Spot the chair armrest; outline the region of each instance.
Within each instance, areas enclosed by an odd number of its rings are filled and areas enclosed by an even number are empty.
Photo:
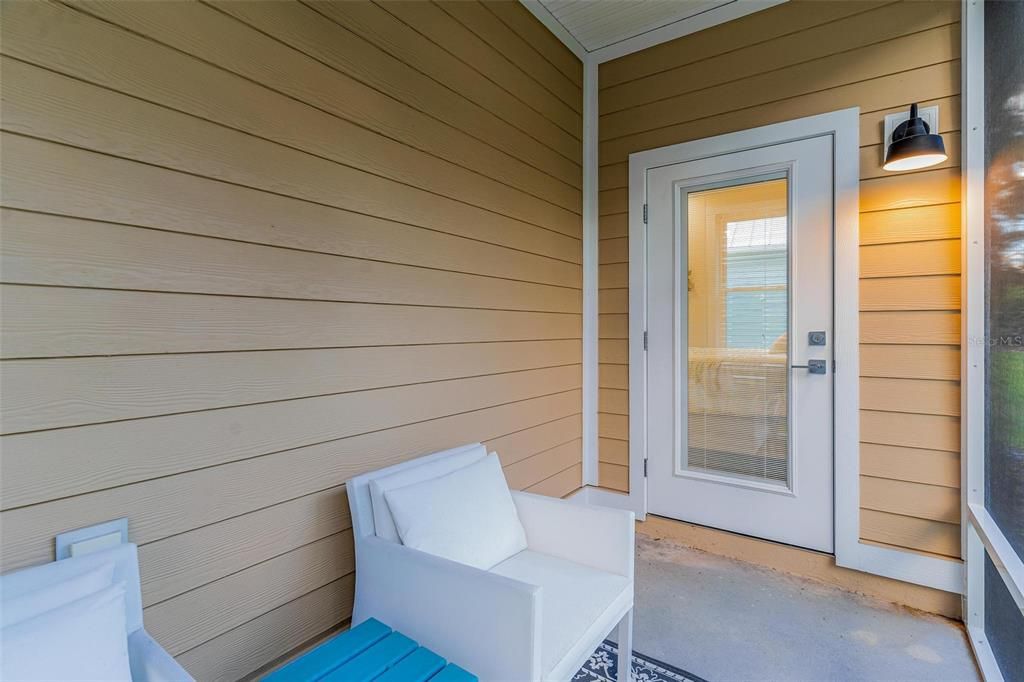
[[[193,678],[141,627],[128,636],[128,652],[133,682],[195,682]]]
[[[357,539],[356,599],[353,626],[372,616],[483,679],[540,679],[540,608],[541,588],[429,554],[373,536],[365,536]]]
[[[634,575],[635,531],[634,514],[630,511],[595,506],[517,491],[513,491],[512,495],[531,550],[552,555],[632,579]]]

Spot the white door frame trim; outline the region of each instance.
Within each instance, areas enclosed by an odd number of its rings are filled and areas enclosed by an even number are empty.
[[[834,301],[835,415],[834,425],[835,489],[835,548],[837,565],[959,593],[962,572],[960,563],[860,542],[859,379],[859,108],[852,108],[630,154],[629,160],[629,281],[630,494],[617,496],[619,505],[632,509],[641,519],[646,515],[647,493],[644,465],[646,455],[646,353],[643,348],[643,334],[646,328],[646,245],[643,209],[646,199],[645,177],[650,168],[811,137],[832,136],[834,148]]]

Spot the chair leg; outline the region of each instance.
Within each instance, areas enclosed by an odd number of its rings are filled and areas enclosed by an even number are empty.
[[[631,666],[631,662],[633,647],[632,639],[633,609],[630,609],[622,618],[618,626],[618,657],[617,682],[632,682]]]

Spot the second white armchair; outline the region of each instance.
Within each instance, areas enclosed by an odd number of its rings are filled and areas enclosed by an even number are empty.
[[[526,548],[486,570],[404,546],[394,535],[392,518],[378,484],[371,496],[371,482],[400,473],[406,484],[433,479],[486,457],[485,447],[475,444],[420,458],[354,478],[347,483],[356,548],[356,591],[352,625],[373,616],[484,679],[518,682],[537,680],[570,680],[610,632],[618,626],[619,681],[629,680],[634,588],[634,520],[632,512],[596,507],[520,492],[510,493],[526,536]]]

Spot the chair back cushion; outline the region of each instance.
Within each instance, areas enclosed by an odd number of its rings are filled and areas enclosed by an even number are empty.
[[[98,568],[113,564],[113,577],[110,584],[123,582],[125,594],[124,600],[126,627],[129,634],[141,628],[143,624],[137,546],[132,543],[126,543],[105,550],[17,570],[0,576],[0,593],[4,605],[10,600],[40,590],[55,587],[69,580],[75,579]]]
[[[485,570],[526,549],[527,541],[497,455],[493,452],[483,459],[439,477],[384,491],[402,543],[412,548]]]
[[[114,680],[130,682],[131,678],[126,625],[125,584],[121,582],[79,599],[2,629],[2,662],[0,666],[0,680],[34,680],[54,682],[89,680]]]
[[[371,479],[369,483],[369,487],[375,531],[377,536],[397,543],[401,541],[386,498],[387,491],[443,476],[484,458],[487,454],[485,447],[481,444],[476,443],[451,449],[444,457],[431,456],[421,464],[401,469],[393,473]]]
[[[6,591],[0,598],[0,628],[6,626],[29,619],[51,610],[86,597],[112,585],[113,581],[114,565],[111,561],[73,576],[64,580],[23,593],[12,594]]]

